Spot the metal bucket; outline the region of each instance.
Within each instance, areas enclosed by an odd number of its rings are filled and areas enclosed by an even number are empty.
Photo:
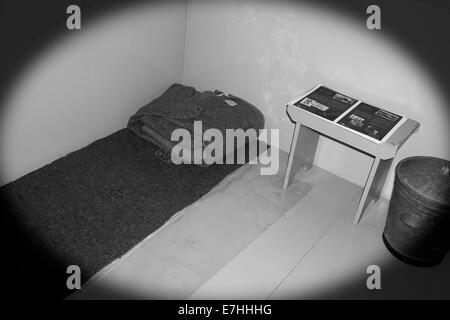
[[[386,222],[383,234],[383,240],[388,250],[397,258],[409,264],[417,266],[434,266],[441,262],[450,248],[450,161],[432,157],[424,157],[418,156],[404,159],[397,164],[395,171],[395,179]]]

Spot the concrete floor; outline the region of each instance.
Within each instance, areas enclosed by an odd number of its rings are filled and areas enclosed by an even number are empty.
[[[388,201],[382,199],[367,209],[360,224],[354,228],[352,221],[361,192],[360,187],[317,167],[306,172],[300,171],[289,189],[285,201],[281,202],[281,190],[282,172],[274,176],[260,176],[258,165],[243,167],[228,177],[202,199],[178,213],[162,228],[150,236],[126,255],[103,270],[79,291],[72,295],[69,299],[114,299],[118,298],[181,299],[302,299],[317,298],[338,299],[417,298],[450,298],[450,259],[449,255],[440,266],[432,268],[418,268],[407,265],[393,258],[384,246],[381,237],[387,212]],[[381,290],[367,290],[366,281],[369,276],[365,270],[371,265],[379,265],[381,272]]]

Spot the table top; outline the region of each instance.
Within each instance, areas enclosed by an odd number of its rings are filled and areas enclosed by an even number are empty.
[[[409,118],[399,126],[385,142],[379,143],[374,142],[346,128],[293,105],[289,103],[286,108],[286,112],[292,121],[304,125],[313,130],[331,139],[342,143],[370,155],[378,157],[384,160],[392,158],[396,155],[397,151],[412,134],[417,131],[420,125],[418,122]]]

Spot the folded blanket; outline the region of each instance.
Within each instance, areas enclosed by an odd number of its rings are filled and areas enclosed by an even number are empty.
[[[128,126],[135,134],[157,145],[165,151],[170,153],[173,147],[178,144],[178,141],[171,141],[172,132],[178,128],[187,129],[193,138],[194,121],[202,121],[203,132],[211,128],[219,129],[225,138],[226,129],[241,129],[245,131],[251,128],[257,130],[264,128],[264,116],[257,108],[239,97],[227,95],[220,91],[213,91],[198,92],[192,87],[177,84],[173,84],[160,96],[141,108],[129,119]],[[194,143],[191,142],[192,154],[202,150],[194,150]],[[206,146],[205,142],[202,147]]]

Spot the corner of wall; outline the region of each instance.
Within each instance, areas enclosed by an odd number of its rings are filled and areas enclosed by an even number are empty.
[[[183,38],[184,44],[183,61],[181,73],[181,80],[180,78],[181,83],[184,83],[185,81],[185,72],[186,56],[188,48],[187,49],[188,42],[187,44],[188,28],[189,28],[188,21],[188,5],[189,7],[188,1],[190,0],[184,0],[185,13],[184,18],[185,19],[184,23],[185,27],[184,34],[184,40]]]

